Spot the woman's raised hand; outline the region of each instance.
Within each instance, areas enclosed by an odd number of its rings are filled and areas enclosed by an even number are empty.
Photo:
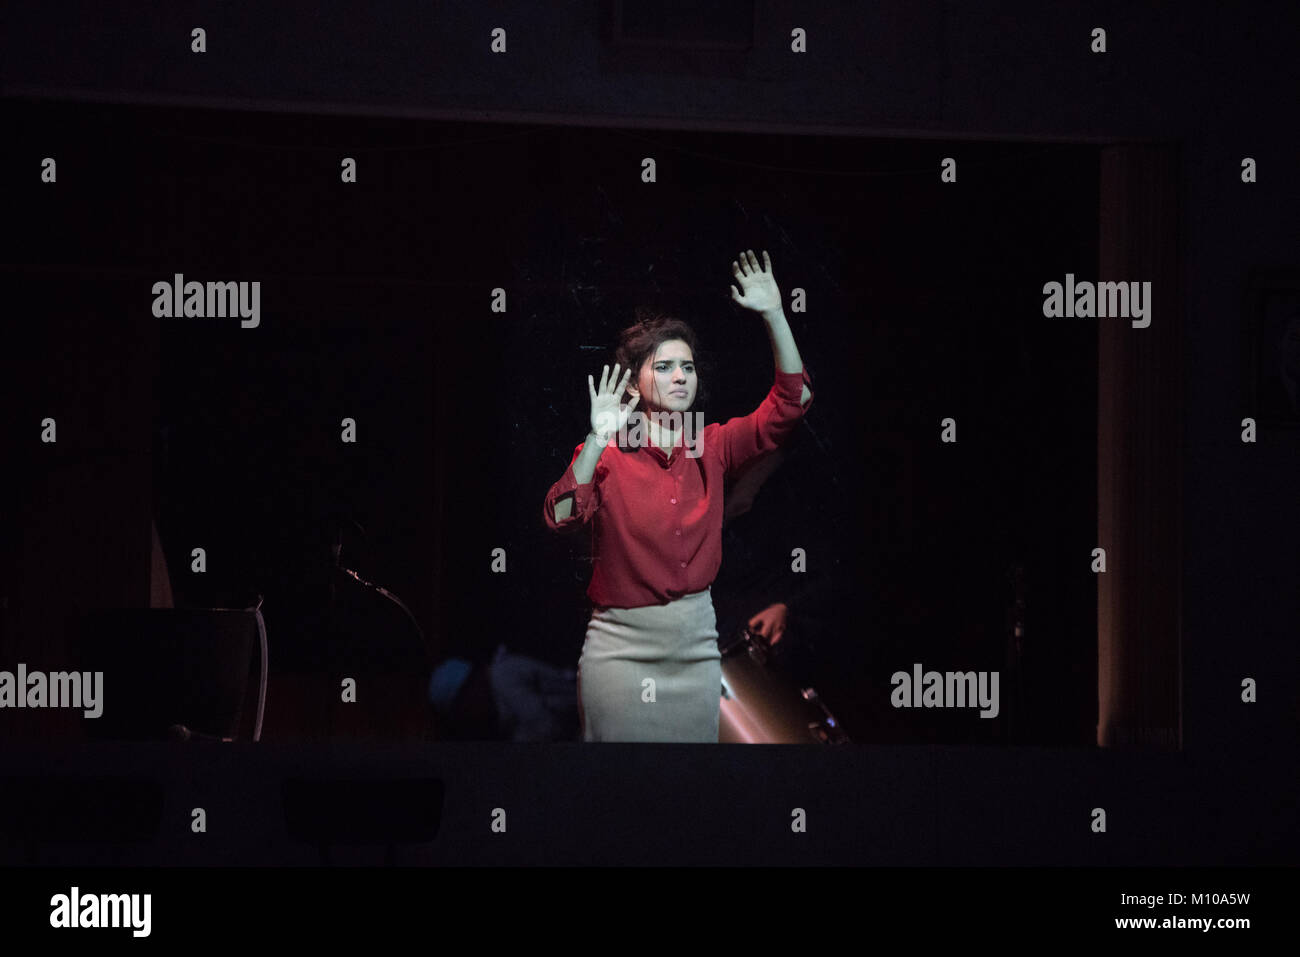
[[[607,441],[624,427],[640,398],[636,395],[626,407],[620,405],[620,400],[625,391],[632,369],[626,370],[620,382],[618,377],[620,366],[616,362],[612,376],[608,365],[604,366],[598,390],[594,385],[592,375],[588,376],[591,405],[591,431],[603,441]]]
[[[751,249],[740,253],[731,265],[739,292],[734,285],[730,287],[733,301],[745,308],[762,314],[782,307],[781,295],[775,281],[770,258],[766,250],[762,250],[763,260],[761,265]]]

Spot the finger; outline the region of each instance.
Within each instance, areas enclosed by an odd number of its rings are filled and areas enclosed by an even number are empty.
[[[769,274],[772,270],[771,261],[767,251],[763,249],[763,257],[765,269]]]
[[[743,298],[734,285],[730,287],[733,300],[737,302],[743,302]]]
[[[589,374],[588,377],[590,399],[594,403],[596,399],[597,395],[594,387],[593,376]]]
[[[752,250],[746,251],[747,261],[752,271],[759,272],[759,267],[757,259]]]
[[[738,254],[738,267],[741,275],[743,276],[748,275],[747,270],[747,266],[748,264],[744,253],[742,252]]]
[[[619,378],[620,365],[616,362],[611,376],[609,380],[608,387],[609,392],[612,394]]]
[[[607,380],[609,369],[608,365],[604,365],[602,375],[597,392],[602,395],[607,391]]]
[[[627,410],[629,413],[634,409],[638,402],[640,397],[639,395],[636,395],[627,406]]]

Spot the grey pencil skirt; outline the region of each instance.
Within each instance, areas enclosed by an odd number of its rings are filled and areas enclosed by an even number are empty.
[[[633,608],[594,608],[578,665],[578,694],[584,742],[626,741],[718,743],[721,685],[721,663],[715,612],[709,588],[662,605]]]

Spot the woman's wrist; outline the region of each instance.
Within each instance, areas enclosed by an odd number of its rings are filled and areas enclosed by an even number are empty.
[[[606,447],[609,443],[611,435],[606,433],[600,433],[593,430],[588,433],[587,441],[597,444],[602,448]]]

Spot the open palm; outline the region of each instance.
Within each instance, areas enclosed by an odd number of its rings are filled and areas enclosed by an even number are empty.
[[[626,370],[620,382],[618,376],[620,366],[616,362],[612,376],[608,365],[604,366],[598,390],[591,375],[588,376],[591,405],[591,429],[596,435],[606,439],[618,432],[624,427],[639,400],[639,396],[635,396],[627,406],[621,406],[620,401],[630,377],[631,369]]]
[[[736,283],[740,288],[738,292],[734,284],[731,288],[733,301],[745,308],[759,312],[767,312],[781,307],[781,299],[779,290],[775,281],[770,258],[766,250],[762,252],[763,262],[761,266],[752,249],[739,254],[738,260],[733,260],[732,267]]]

